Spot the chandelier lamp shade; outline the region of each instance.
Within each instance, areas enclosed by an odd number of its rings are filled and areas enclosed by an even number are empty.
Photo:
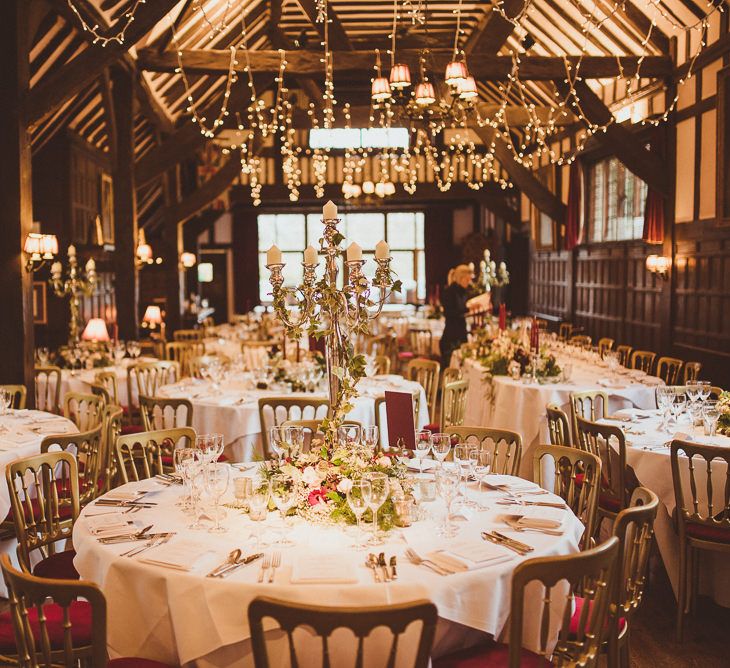
[[[427,106],[434,103],[436,99],[434,87],[431,82],[421,82],[416,87],[414,96],[416,104],[423,106]]]
[[[45,261],[53,259],[58,253],[58,241],[56,236],[52,234],[44,234],[40,232],[40,223],[34,222],[31,231],[26,238],[24,244],[24,252],[27,256],[26,267],[29,271],[39,269]]]
[[[373,80],[371,88],[371,99],[378,101],[383,101],[389,99],[392,94],[390,83],[386,77],[379,76]]]
[[[448,85],[452,86],[456,86],[469,77],[466,63],[462,61],[452,61],[447,64],[445,72],[445,80]]]
[[[478,96],[478,93],[475,80],[473,76],[468,76],[464,79],[459,81],[456,86],[456,91],[460,99],[470,99]]]
[[[91,318],[88,322],[81,336],[82,340],[97,342],[108,342],[110,338],[105,321],[101,318]]]
[[[410,70],[407,64],[400,63],[398,64],[394,64],[390,73],[389,83],[391,88],[400,89],[405,88],[411,85],[411,79]]]
[[[153,262],[153,251],[151,246],[146,241],[144,230],[140,229],[138,233],[138,244],[136,250],[137,263],[140,265],[148,264]]]

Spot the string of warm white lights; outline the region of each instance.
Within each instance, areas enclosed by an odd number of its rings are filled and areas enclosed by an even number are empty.
[[[99,33],[99,24],[92,25],[87,22],[71,0],[66,0],[69,7],[77,17],[84,31],[93,34],[93,44],[99,44],[104,48],[111,42],[116,42],[119,44],[124,44],[126,32],[134,21],[136,13],[140,5],[145,4],[145,0],[135,0],[134,4],[125,12],[120,20],[122,24],[121,28],[115,33],[110,35],[106,35]]]
[[[203,18],[212,31],[208,38],[211,40],[218,34],[225,32],[228,27],[228,17],[232,4],[232,0],[226,0],[225,9],[221,21],[216,25],[213,24],[208,15],[205,8],[205,0],[195,0],[194,8],[196,11],[200,11]]]

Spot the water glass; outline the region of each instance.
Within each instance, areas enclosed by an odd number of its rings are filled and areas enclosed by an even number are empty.
[[[438,492],[435,478],[427,477],[418,477],[412,479],[412,492],[417,504],[418,519],[428,519],[429,515],[423,504],[432,502],[436,500]]]
[[[431,451],[431,443],[430,438],[432,434],[430,430],[417,430],[415,433],[415,451],[414,453],[419,462],[419,471],[422,475],[423,471],[422,466],[424,457]]]
[[[191,508],[193,503],[192,492],[190,481],[190,467],[196,465],[196,450],[193,448],[176,448],[173,452],[173,463],[176,473],[180,475],[183,481],[184,488],[187,492],[187,498],[175,504],[187,509]]]
[[[696,383],[699,389],[699,397],[702,402],[706,402],[709,397],[711,393],[711,385],[709,381],[701,381],[697,380]]]
[[[0,415],[6,415],[9,411],[12,401],[12,394],[7,390],[3,388],[0,388]]]
[[[187,528],[196,530],[205,528],[202,518],[201,498],[205,483],[205,466],[209,463],[200,450],[196,450],[193,460],[187,467],[189,480],[191,491],[191,505],[193,516],[193,521]]]
[[[383,543],[383,539],[378,530],[378,523],[377,519],[378,511],[388,498],[390,491],[389,479],[386,474],[378,472],[370,472],[363,477],[370,483],[370,487],[365,494],[366,501],[373,514],[373,529],[371,538],[369,542],[370,545],[378,545]]]
[[[439,494],[444,501],[446,506],[446,513],[444,521],[442,525],[438,530],[439,534],[446,537],[453,537],[458,531],[451,521],[451,514],[453,502],[457,496],[460,484],[460,476],[456,473],[443,469],[436,472],[436,483]]]
[[[214,504],[215,519],[214,526],[208,530],[213,533],[222,533],[228,530],[220,524],[221,513],[220,508],[220,501],[222,497],[228,490],[230,477],[230,466],[227,464],[214,462],[206,465],[205,487],[208,494],[212,499]]]
[[[679,423],[679,420],[686,408],[687,404],[687,396],[685,392],[681,390],[675,390],[672,400],[671,409],[675,425]]]
[[[667,430],[668,426],[668,414],[672,406],[674,394],[674,390],[669,387],[656,387],[656,399],[658,407],[662,413],[662,422],[659,430]]]
[[[264,541],[261,532],[261,528],[268,515],[268,506],[271,495],[271,483],[267,480],[263,480],[259,485],[254,485],[249,498],[249,518],[256,523],[255,535],[257,548],[265,547],[269,544]]]
[[[298,453],[302,448],[304,430],[300,427],[289,427],[275,426],[270,429],[270,446],[278,460],[283,456],[287,456]]]
[[[378,446],[379,440],[379,430],[378,426],[366,426],[362,428],[362,442],[364,447],[372,454]]]
[[[195,447],[199,450],[206,463],[211,463],[217,460],[223,452],[223,438],[222,434],[201,434],[196,437]]]
[[[239,477],[234,479],[234,494],[237,501],[244,506],[247,506],[253,490],[253,479],[249,477]]]
[[[340,447],[350,449],[358,447],[361,442],[361,427],[358,425],[349,424],[351,425],[345,425],[338,427],[337,432],[338,443]]]
[[[368,507],[368,500],[371,495],[371,489],[370,480],[362,479],[352,481],[352,485],[346,494],[348,506],[349,506],[356,518],[358,534],[358,539],[352,546],[358,548],[364,548],[367,544],[361,525],[361,519]]]
[[[717,423],[720,415],[720,411],[718,407],[718,402],[713,400],[714,401],[706,401],[703,410],[704,430],[706,436],[716,436],[716,431]]]
[[[291,527],[291,522],[288,514],[291,508],[296,504],[297,498],[297,484],[289,475],[283,474],[277,474],[271,478],[271,497],[275,505],[280,512],[284,528],[280,539],[276,543],[285,546],[291,546],[295,543],[286,535]]]
[[[435,433],[437,434],[432,434],[430,438],[432,451],[435,457],[439,462],[440,468],[443,468],[443,464],[451,449],[451,439],[450,435],[443,433]]]
[[[48,347],[42,346],[37,349],[37,353],[38,361],[41,366],[44,366],[48,364],[50,357],[50,353]]]

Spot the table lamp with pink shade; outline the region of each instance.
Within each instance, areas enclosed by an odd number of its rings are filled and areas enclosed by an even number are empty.
[[[87,341],[102,342],[108,342],[110,338],[105,321],[101,318],[91,318],[88,322],[82,334],[82,339]]]
[[[148,305],[143,316],[143,322],[146,323],[150,330],[154,330],[158,325],[160,328],[160,336],[164,341],[164,322],[160,306],[156,305]]]

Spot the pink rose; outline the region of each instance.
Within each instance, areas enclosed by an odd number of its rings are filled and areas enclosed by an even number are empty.
[[[318,488],[309,493],[308,498],[308,502],[310,506],[315,506],[321,503],[326,503],[326,495],[325,497],[326,490],[323,488]]]

